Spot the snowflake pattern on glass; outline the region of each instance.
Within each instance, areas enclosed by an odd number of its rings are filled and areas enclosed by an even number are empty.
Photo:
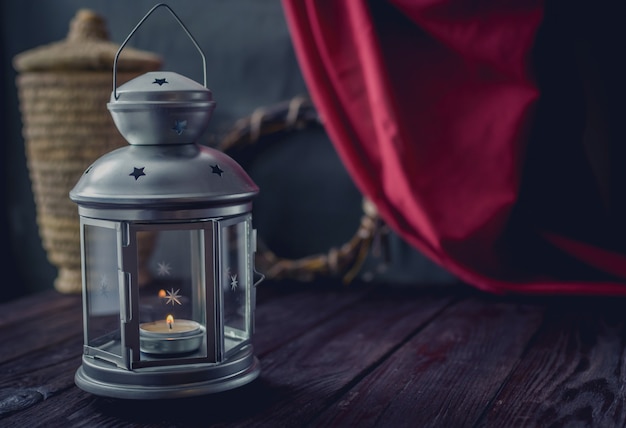
[[[164,261],[158,263],[157,268],[157,272],[159,276],[167,276],[171,275],[171,268],[170,264]]]
[[[107,280],[106,275],[101,275],[100,279],[98,283],[98,291],[101,296],[105,297],[105,298],[109,296],[109,285]]]
[[[236,291],[239,286],[239,280],[237,272],[233,274],[231,268],[227,266],[225,273],[223,285],[225,290],[228,287],[232,291]]]
[[[172,304],[172,306],[175,306],[175,304],[182,305],[180,298],[183,297],[179,294],[180,290],[181,289],[177,289],[175,292],[173,288],[171,289],[166,291],[167,295],[164,297],[166,301],[166,304]]]

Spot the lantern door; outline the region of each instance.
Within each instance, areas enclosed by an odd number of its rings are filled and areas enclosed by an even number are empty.
[[[129,232],[130,242],[123,256],[124,270],[133,284],[139,281],[135,256],[145,250],[140,246],[150,242],[146,235],[155,235],[156,247],[149,263],[153,278],[147,284],[132,288],[132,316],[127,325],[128,346],[132,349],[132,368],[193,363],[216,363],[219,359],[218,338],[216,334],[216,315],[217,300],[215,282],[215,222],[209,220],[190,223],[143,224],[131,224]]]

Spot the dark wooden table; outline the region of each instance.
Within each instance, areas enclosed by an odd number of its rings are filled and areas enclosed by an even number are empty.
[[[102,398],[83,392],[74,385],[73,376],[80,363],[82,329],[80,296],[63,296],[52,291],[0,304],[0,427],[105,427],[264,426],[289,427],[312,426],[448,427],[625,426],[626,330],[626,300],[621,298],[567,297],[508,297],[485,295],[466,286],[418,286],[412,287],[276,284],[266,283],[259,288],[255,349],[263,367],[260,378],[245,387],[223,393],[185,399],[149,401]]]

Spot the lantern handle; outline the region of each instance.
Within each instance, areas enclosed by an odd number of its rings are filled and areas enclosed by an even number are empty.
[[[113,91],[115,100],[118,100],[117,89],[117,64],[120,53],[134,34],[149,16],[159,7],[164,7],[168,9],[171,14],[182,28],[198,51],[202,59],[203,71],[203,86],[207,88],[206,67],[206,58],[201,48],[195,39],[177,15],[171,8],[171,7],[164,3],[159,3],[152,7],[146,14],[137,24],[120,46],[115,56],[113,66]]]
[[[265,279],[265,275],[253,269],[253,274],[254,280],[253,287],[255,287],[255,288]]]

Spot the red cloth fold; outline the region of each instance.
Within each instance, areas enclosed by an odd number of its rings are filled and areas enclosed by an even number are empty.
[[[316,0],[282,0],[296,53],[310,94],[339,155],[360,191],[375,203],[383,219],[405,240],[462,280],[489,292],[626,294],[625,271],[626,258],[622,253],[600,248],[601,254],[585,244],[573,245],[579,238],[548,239],[541,222],[526,213],[543,210],[528,204],[515,216],[535,111],[541,93],[535,80],[531,55],[545,11],[542,1],[509,1],[495,0],[478,2],[394,0],[383,2]],[[596,260],[610,253],[610,268]],[[559,269],[569,270],[561,276]]]

